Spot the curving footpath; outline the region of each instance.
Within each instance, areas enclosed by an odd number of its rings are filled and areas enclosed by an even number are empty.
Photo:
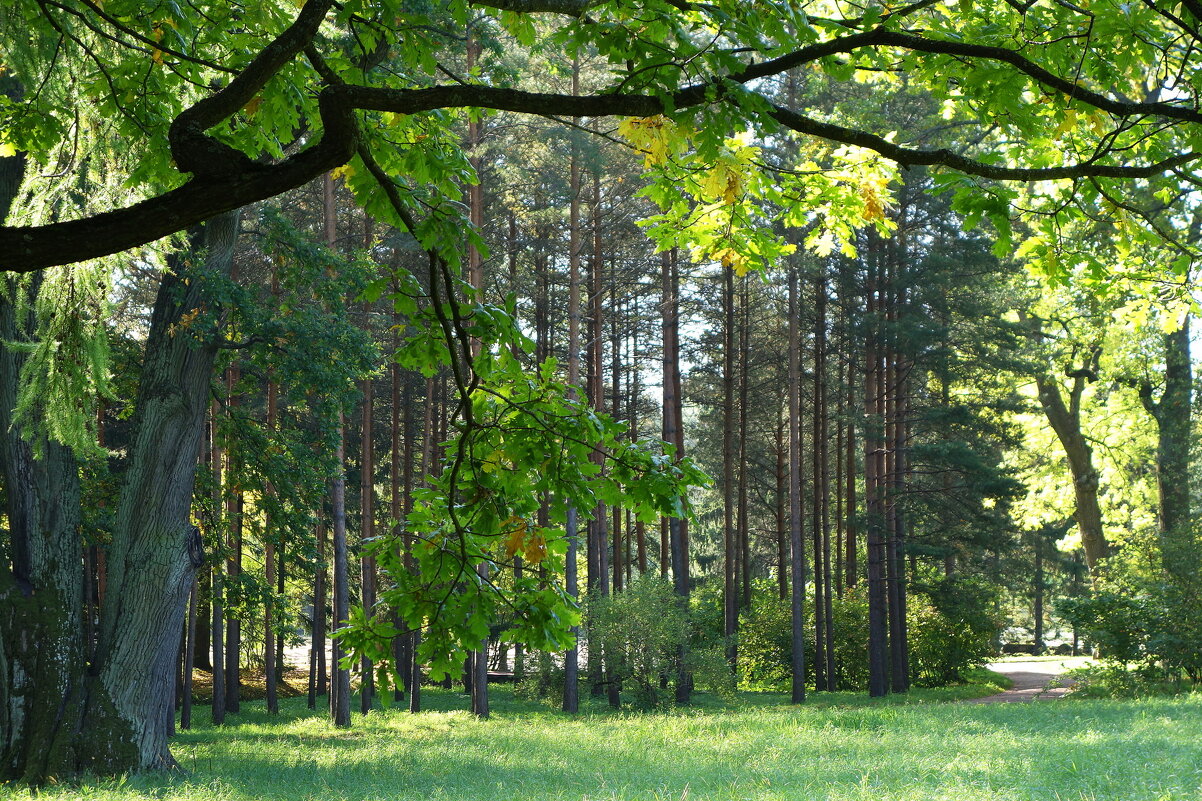
[[[1069,692],[1074,682],[1062,675],[1068,668],[1079,666],[1084,660],[1078,657],[1052,660],[1008,661],[987,664],[988,669],[1006,676],[1013,682],[1012,688],[998,694],[962,701],[970,704],[1028,702],[1038,700],[1053,700],[1062,698]]]

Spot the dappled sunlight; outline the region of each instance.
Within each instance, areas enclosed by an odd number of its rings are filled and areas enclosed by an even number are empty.
[[[285,705],[280,721],[269,721],[257,708],[220,731],[205,725],[179,736],[174,749],[190,776],[172,778],[148,777],[43,793],[45,798],[266,800],[407,799],[715,799],[830,799],[840,801],[1011,801],[1071,799],[1183,801],[1199,797],[1202,781],[1202,696],[1136,701],[1070,701],[974,706],[940,703],[902,705],[846,699],[842,705],[789,706],[782,695],[748,697],[726,707],[614,715],[598,707],[576,718],[533,710],[503,690],[495,693],[493,720],[479,721],[460,709],[411,714],[399,709],[376,711],[347,730],[336,730],[323,714],[306,713],[299,698]],[[428,691],[433,706],[464,702],[456,692]]]

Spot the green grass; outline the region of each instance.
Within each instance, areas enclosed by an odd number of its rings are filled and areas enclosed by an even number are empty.
[[[1062,701],[1027,704],[963,705],[941,701],[996,691],[995,685],[927,691],[872,702],[849,694],[820,694],[802,707],[790,706],[781,694],[744,694],[730,704],[702,695],[694,708],[645,713],[612,712],[593,702],[576,718],[513,697],[506,688],[493,692],[493,719],[479,722],[464,711],[465,696],[435,689],[424,694],[431,711],[413,717],[402,710],[378,711],[341,732],[293,698],[273,720],[255,703],[218,730],[206,722],[176,738],[174,750],[189,776],[144,776],[43,790],[42,799],[175,799],[181,801],[418,801],[541,801],[545,799],[660,801],[819,799],[837,801],[1006,801],[1087,799],[1091,801],[1196,801],[1202,797],[1202,694],[1134,701]]]

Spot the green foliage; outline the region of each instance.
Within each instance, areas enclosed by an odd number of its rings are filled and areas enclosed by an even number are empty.
[[[613,666],[613,674],[632,695],[636,706],[647,708],[658,706],[666,699],[661,695],[660,678],[672,672],[680,649],[684,645],[687,632],[686,617],[680,597],[675,595],[670,581],[652,574],[646,574],[633,580],[625,590],[607,597],[589,599],[589,647],[599,647]]]
[[[990,639],[997,628],[984,603],[990,597],[976,588],[967,589],[942,586],[930,595],[910,592],[907,602],[907,623],[912,682],[919,687],[939,687],[966,681],[972,670],[981,667],[992,654]],[[868,686],[867,646],[868,638],[867,586],[862,583],[831,599],[835,621],[833,639],[841,688],[862,690]]]
[[[761,689],[782,690],[787,688],[792,676],[791,650],[792,634],[792,620],[790,600],[778,598],[774,584],[766,581],[757,581],[753,590],[753,603],[751,609],[744,611],[740,618],[738,644],[739,686],[744,689]]]
[[[867,658],[869,621],[866,583],[862,582],[853,587],[846,588],[843,594],[833,594],[832,599],[832,608],[835,635],[832,642],[834,649],[839,685],[841,689],[862,691],[867,689],[869,682],[869,671]]]
[[[362,653],[378,664],[391,665],[392,611],[398,612],[409,626],[424,630],[419,657],[437,678],[461,663],[466,648],[485,638],[493,621],[510,620],[502,639],[539,649],[562,650],[570,647],[580,615],[576,603],[558,582],[546,583],[531,569],[518,578],[512,570],[515,555],[555,576],[562,573],[567,546],[564,528],[568,508],[593,509],[598,503],[631,510],[644,522],[685,513],[682,498],[706,477],[689,461],[674,458],[670,448],[655,440],[631,441],[626,426],[592,410],[581,391],[560,380],[553,360],[530,369],[526,356],[534,344],[521,334],[510,308],[439,300],[439,281],[451,292],[460,288],[435,252],[429,279],[433,303],[419,309],[403,291],[395,296],[398,309],[407,313],[410,329],[397,359],[410,364],[441,365],[455,374],[458,403],[452,436],[442,449],[442,466],[425,489],[414,492],[414,508],[401,530],[390,530],[368,546],[394,584],[380,593],[379,606],[353,621],[338,634],[350,652],[348,665]],[[405,535],[413,537],[414,571],[407,570],[402,559]],[[536,524],[544,498],[548,499],[551,527]],[[472,340],[481,342],[478,355],[465,359]],[[605,471],[591,459],[598,450],[605,456]]]
[[[47,440],[66,445],[79,455],[98,458],[104,454],[97,446],[95,403],[101,398],[113,398],[109,385],[109,343],[105,323],[107,311],[107,270],[99,263],[88,269],[55,268],[31,279],[8,278],[0,289],[14,306],[15,318],[31,320],[29,339],[4,342],[3,347],[25,353],[12,423],[31,444],[40,456]]]
[[[911,595],[908,602],[907,621],[909,632],[909,648],[912,680],[918,686],[943,686],[965,680],[967,671],[983,666],[992,654],[990,639],[996,628],[991,625],[985,628],[974,626],[972,620],[950,614],[921,596]]]
[[[1142,663],[1131,666],[1112,661],[1090,663],[1070,670],[1067,675],[1075,682],[1072,691],[1073,698],[1097,698],[1129,699],[1177,694],[1185,689],[1179,679],[1171,679],[1164,670],[1152,664]]]
[[[1086,639],[1096,645],[1102,658],[1116,667],[1136,666],[1137,676],[1170,678],[1184,674],[1194,685],[1202,681],[1202,613],[1199,606],[1199,588],[1202,582],[1196,574],[1185,584],[1154,576],[1144,576],[1128,571],[1113,570],[1107,575],[1098,579],[1089,595],[1064,600],[1061,604],[1062,614],[1081,630]],[[1115,682],[1105,680],[1096,682],[1102,685]],[[1104,679],[1118,674],[1102,674]]]

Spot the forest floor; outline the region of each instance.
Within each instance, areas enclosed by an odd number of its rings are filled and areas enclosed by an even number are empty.
[[[174,775],[146,775],[45,788],[38,800],[151,801],[734,801],[1198,801],[1202,796],[1202,693],[1128,701],[1067,699],[1051,703],[969,705],[947,702],[997,693],[1005,681],[984,672],[976,684],[871,700],[853,693],[813,693],[804,705],[794,706],[780,693],[743,693],[730,701],[699,693],[694,706],[651,711],[609,710],[602,699],[586,698],[579,716],[570,717],[542,703],[515,698],[509,686],[492,690],[492,719],[474,720],[462,692],[424,689],[425,712],[414,716],[401,709],[375,710],[364,719],[356,711],[351,729],[334,729],[323,712],[306,710],[304,697],[284,699],[279,717],[268,717],[261,701],[248,702],[220,728],[210,724],[206,707],[197,707],[195,728],[178,734],[172,748],[186,772]],[[0,788],[0,797],[29,798],[28,791]]]

